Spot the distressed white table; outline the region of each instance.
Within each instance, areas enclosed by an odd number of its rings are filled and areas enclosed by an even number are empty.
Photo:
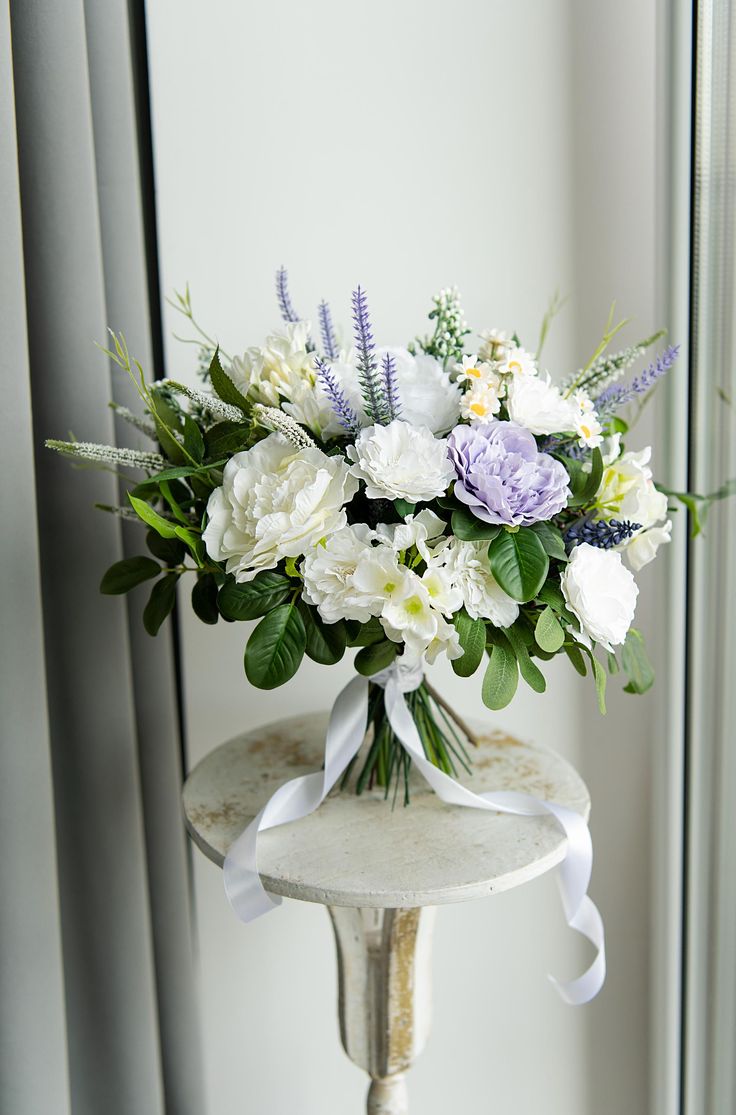
[[[373,1115],[400,1115],[408,1110],[404,1075],[427,1040],[430,1017],[430,951],[433,916],[438,905],[482,897],[523,884],[552,868],[562,857],[565,839],[552,817],[518,817],[444,805],[414,771],[410,807],[386,801],[382,790],[366,791],[359,797],[336,788],[317,811],[305,819],[260,834],[259,866],[265,887],[274,893],[327,906],[335,933],[339,980],[339,1013],[342,1042],[349,1057],[371,1077],[366,1110]],[[230,845],[281,783],[321,767],[327,716],[318,713],[285,720],[238,737],[214,750],[190,774],[183,791],[186,824],[193,839],[208,858],[221,866]],[[587,817],[590,804],[587,788],[572,766],[552,750],[528,744],[479,726],[479,747],[473,750],[473,776],[460,779],[477,791],[515,789],[569,806]]]

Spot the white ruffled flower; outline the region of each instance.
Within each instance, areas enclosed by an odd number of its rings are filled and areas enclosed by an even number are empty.
[[[615,645],[622,644],[633,621],[638,593],[638,588],[631,572],[623,566],[621,556],[617,551],[601,549],[584,543],[574,548],[561,576],[561,587],[568,607],[581,625],[580,641],[592,640],[610,652]]]
[[[537,367],[536,358],[522,347],[514,346],[503,350],[496,366],[498,372],[502,375],[510,376],[515,379],[522,376],[537,376]]]
[[[426,354],[411,355],[405,347],[380,348],[376,354],[379,361],[384,354],[389,353],[394,357],[396,368],[396,379],[401,419],[417,427],[426,426],[436,435],[445,434],[456,425],[459,416],[460,400],[460,390],[436,359]]]
[[[506,333],[497,329],[491,329],[479,333],[482,342],[478,350],[478,358],[484,361],[494,361],[500,359],[505,350],[515,347],[513,341],[511,341]]]
[[[579,439],[578,443],[580,447],[595,448],[601,446],[603,442],[602,429],[594,404],[587,394],[583,391],[575,391],[572,396],[574,420],[574,427]]]
[[[599,490],[596,498],[602,517],[607,519],[616,518],[640,524],[640,530],[617,548],[625,552],[627,559],[634,569],[640,569],[654,558],[659,546],[670,541],[671,524],[665,524],[668,508],[667,496],[655,487],[652,470],[649,466],[651,447],[647,447],[638,453],[630,451],[611,461],[604,470]]]
[[[434,551],[433,562],[444,567],[453,585],[458,589],[467,613],[474,619],[480,618],[489,620],[497,627],[510,627],[519,616],[519,605],[503,591],[493,577],[488,560],[488,542],[467,542],[454,537],[441,543]]]
[[[309,331],[309,322],[300,321],[286,324],[284,333],[270,335],[263,347],[253,347],[248,349],[243,356],[234,358],[229,369],[230,377],[242,393],[255,401],[271,406],[278,406],[282,398],[289,400],[300,394],[305,384],[313,389],[316,375],[312,355],[306,348]]]
[[[250,581],[259,570],[273,568],[282,558],[301,556],[320,540],[344,528],[348,522],[344,508],[359,486],[342,457],[328,456],[316,447],[297,450],[280,434],[272,434],[248,450],[234,455],[225,466],[222,486],[211,493],[207,508],[208,523],[202,537],[208,553],[215,561],[226,561],[226,569],[240,582]]]
[[[552,384],[548,372],[543,375],[516,375],[508,385],[506,404],[510,418],[519,425],[538,435],[548,435],[570,431],[575,428],[576,408],[569,399],[564,398],[558,388]]]
[[[455,475],[447,454],[447,440],[435,438],[428,427],[414,426],[402,419],[397,419],[385,426],[372,426],[361,431],[354,446],[348,446],[347,455],[352,462],[351,473],[366,482],[366,494],[370,499],[388,498],[392,500],[403,499],[413,503],[430,500],[444,494]]]
[[[341,619],[348,619],[365,622],[381,610],[384,601],[372,592],[364,592],[355,584],[354,574],[361,561],[373,553],[372,541],[373,533],[366,524],[345,527],[308,551],[300,568],[304,579],[303,597],[309,603],[316,606],[325,623],[334,623]]]
[[[487,422],[500,411],[501,404],[498,387],[489,382],[481,380],[473,383],[471,387],[462,394],[460,409],[461,416],[471,422]]]
[[[430,561],[430,553],[428,543],[442,535],[445,529],[445,522],[427,507],[417,514],[409,514],[403,522],[387,524],[379,523],[376,528],[376,537],[399,552],[404,552],[415,546],[425,562]]]

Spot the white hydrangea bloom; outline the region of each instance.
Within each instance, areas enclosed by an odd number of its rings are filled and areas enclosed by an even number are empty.
[[[487,619],[500,628],[511,626],[519,616],[519,605],[502,590],[493,577],[488,560],[488,542],[468,542],[453,537],[439,544],[434,553],[433,563],[444,568],[453,585],[459,592],[467,612],[474,619]]]
[[[444,494],[456,474],[447,454],[447,440],[436,438],[427,426],[414,426],[402,419],[397,419],[385,426],[371,426],[361,431],[354,446],[347,446],[347,456],[352,461],[351,474],[365,481],[367,498],[403,499],[413,503],[426,501]]]
[[[234,455],[225,466],[223,484],[211,494],[207,509],[208,522],[202,538],[208,553],[215,561],[226,561],[226,569],[240,582],[250,581],[259,570],[273,568],[283,557],[299,557],[321,540],[348,525],[344,508],[359,486],[342,457],[328,456],[316,447],[296,450],[281,434],[273,433],[248,450]]]
[[[548,372],[543,375],[517,375],[510,381],[507,391],[506,404],[511,420],[538,435],[548,435],[572,431],[575,427],[577,411],[576,405],[564,397],[558,388],[552,384]]]
[[[608,651],[623,643],[633,621],[638,593],[638,588],[631,572],[624,567],[620,554],[613,550],[605,550],[584,543],[574,548],[561,576],[561,587],[568,607],[580,623],[581,630],[577,637],[588,645],[591,639]]]
[[[354,582],[354,574],[361,561],[373,552],[372,541],[373,533],[366,524],[359,524],[348,526],[320,542],[306,553],[300,568],[304,579],[303,597],[307,602],[317,607],[322,619],[327,623],[334,623],[341,619],[348,619],[365,622],[380,611],[383,601],[371,592],[362,591]]]

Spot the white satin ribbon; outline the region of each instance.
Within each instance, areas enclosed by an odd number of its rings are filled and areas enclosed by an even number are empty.
[[[522,793],[507,791],[474,793],[434,766],[425,756],[417,728],[403,695],[419,687],[423,677],[421,664],[407,665],[396,659],[392,666],[369,679],[356,675],[340,693],[332,709],[326,736],[324,770],[293,779],[281,786],[229,849],[224,866],[225,892],[236,914],[243,922],[250,922],[281,903],[281,897],[269,894],[262,885],[257,866],[257,840],[259,832],[306,816],[318,807],[359,750],[367,728],[369,680],[383,687],[386,715],[398,739],[438,796],[448,804],[524,816],[552,815],[566,834],[567,845],[558,876],[566,922],[591,942],[597,951],[592,965],[579,977],[565,984],[549,976],[564,1001],[577,1006],[592,1000],[604,984],[606,967],[603,923],[599,912],[587,894],[592,868],[592,844],[587,822],[576,810]]]

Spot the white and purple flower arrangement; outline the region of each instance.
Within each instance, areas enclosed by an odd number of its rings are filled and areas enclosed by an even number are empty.
[[[372,679],[396,663],[417,667],[446,654],[457,674],[467,678],[482,667],[482,697],[488,708],[498,711],[512,700],[520,678],[537,692],[545,691],[544,663],[564,653],[576,671],[593,675],[602,713],[607,673],[624,672],[627,692],[643,693],[654,680],[634,618],[638,591],[635,575],[669,539],[668,497],[690,498],[657,488],[650,465],[651,450],[627,448],[626,404],[643,400],[675,361],[678,348],[668,347],[636,378],[624,385],[621,379],[661,334],[610,355],[608,346],[622,325],[609,320],[601,343],[583,368],[555,384],[539,364],[548,318],[535,353],[496,329],[480,333],[472,344],[455,289],[444,290],[433,300],[431,334],[404,348],[376,346],[365,292],[359,287],[352,296],[353,338],[341,344],[325,302],[318,307],[319,337],[294,310],[283,269],[277,273],[277,296],[284,325],[261,345],[229,357],[196,325],[188,292],[175,303],[201,336],[204,389],[194,389],[168,378],[148,383],[118,334],[108,355],[132,377],[145,413],[116,412],[153,441],[149,451],[52,440],[49,446],[68,455],[146,474],[143,482],[130,482],[129,507],[106,509],[146,525],[148,554],[116,563],[102,578],[103,593],[123,593],[149,579],[155,581],[143,616],[146,629],[154,636],[174,605],[179,580],[193,574],[192,606],[204,623],[257,620],[245,648],[245,672],[252,685],[269,690],[293,678],[305,655],[320,664],[335,664],[353,647],[357,672]],[[426,680],[405,695],[428,760],[450,775],[466,764],[470,730]],[[381,685],[371,684],[368,711],[370,732],[356,786],[402,787],[408,799],[410,762],[386,716]]]

